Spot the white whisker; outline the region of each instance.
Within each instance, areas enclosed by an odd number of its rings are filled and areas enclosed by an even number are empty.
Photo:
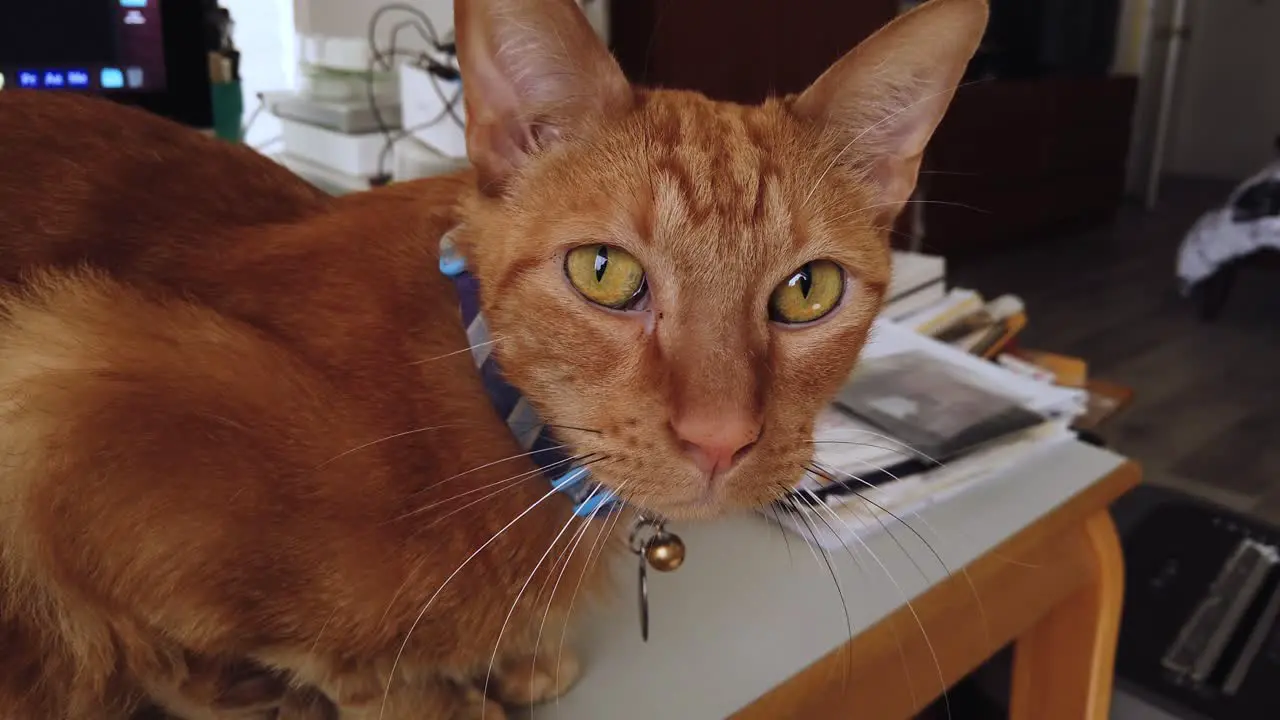
[[[828,552],[818,543],[815,529],[802,512],[799,516],[805,522],[814,538],[814,543],[822,553],[826,565],[835,585],[845,617],[849,641],[844,645],[845,671],[842,675],[842,688],[847,687],[847,683],[852,670],[852,642],[854,635],[854,630],[852,621],[848,611],[847,601],[839,580],[838,574]],[[848,553],[847,548],[831,526],[819,515],[815,514],[817,518],[827,525],[828,531],[839,540]],[[851,552],[849,557],[853,557]]]
[[[398,650],[388,675],[388,680],[380,707],[379,720],[384,716],[392,682],[399,662],[405,650],[414,631],[439,595],[458,574],[473,560],[500,536],[539,505],[560,491],[553,487],[503,527],[462,562],[445,580],[430,597],[427,602],[415,618],[407,632],[404,640]]]
[[[866,551],[894,586],[903,601],[920,629],[927,648],[935,665],[942,690],[943,698],[949,720],[952,716],[950,702],[945,677],[939,659],[920,617],[913,604],[899,583],[886,566],[865,541],[836,513],[829,508],[814,493],[808,492],[817,502],[819,506],[827,510]]]
[[[433,502],[405,513],[397,517],[397,521],[406,519],[426,512],[432,509],[458,500],[469,495],[497,486],[513,486],[520,481],[540,474],[545,471],[564,466],[583,459],[588,456],[567,458],[550,464],[545,467],[536,467],[505,479],[479,486],[456,494],[446,499]],[[475,504],[474,502],[455,510],[439,518],[432,523],[435,524]],[[499,494],[502,489],[475,501],[481,502]]]
[[[494,344],[505,338],[499,335],[494,337],[487,341],[482,342],[454,351],[433,357],[411,362],[409,365],[419,365],[443,359],[470,352],[474,348],[484,347]]]
[[[775,523],[784,541],[787,551],[790,566],[794,566],[794,559],[789,541],[788,535],[784,527],[776,501],[770,503],[769,507],[772,512]],[[782,495],[776,500],[782,500],[791,493],[791,488],[784,485],[779,485]]]
[[[910,454],[923,459],[941,467],[944,463],[923,452],[918,450],[909,444],[891,436],[874,431],[860,428],[843,428],[849,432],[857,432],[891,442],[904,449]],[[873,447],[882,447],[877,445],[837,440],[821,440],[813,439],[810,444],[842,444],[861,445]],[[881,448],[888,450],[889,448]]]
[[[531,658],[531,662],[535,669],[541,646],[541,641],[560,583],[571,563],[572,558],[581,544],[597,515],[605,505],[601,504],[594,509],[583,522],[582,526],[576,534],[564,557],[564,561],[554,582],[547,600],[547,605],[542,618]]]
[[[861,493],[853,493],[866,504],[874,507],[889,515],[896,521],[905,527],[921,540],[942,566],[947,575],[951,575],[951,570],[927,541],[913,528],[900,517],[885,507],[871,500]],[[886,525],[878,513],[869,510],[872,517],[899,548],[912,564],[923,579],[928,580],[929,576],[893,532],[890,525]],[[872,484],[851,473],[821,466],[815,463],[815,467],[824,472],[824,476],[831,480],[830,473],[837,473],[862,483],[870,488],[875,489]],[[889,471],[864,460],[863,463],[875,467],[895,480],[900,479]]]
[[[510,456],[481,465],[459,473],[432,484],[417,491],[413,494],[419,494],[430,490],[475,472],[483,470],[493,466],[517,459],[532,456],[565,448],[567,445],[560,444],[549,447]]]
[[[572,514],[536,563],[530,574],[517,593],[509,611],[504,619],[497,637],[486,674],[482,689],[482,694],[488,696],[489,684],[496,659],[499,652],[501,640],[510,621],[514,615],[519,602],[524,593],[542,565],[571,526],[576,518]],[[602,487],[597,485],[588,496],[589,501]],[[481,720],[483,720],[488,703],[482,707]]]
[[[907,686],[911,699],[913,710],[919,706],[919,699],[913,683],[902,637],[893,623],[889,622],[888,627],[894,637]],[[855,550],[841,540],[841,544],[849,555],[859,573],[867,582],[871,581],[870,576]],[[817,503],[830,512],[830,509],[819,500]],[[835,534],[835,530],[828,525],[829,529]],[[862,519],[858,518],[860,524]]]
[[[606,520],[605,527],[593,543],[584,563],[567,609],[557,653],[555,684],[558,688],[561,684],[559,674],[570,621],[577,597],[586,576],[590,571],[594,561],[607,545],[609,538],[615,530],[623,515],[628,514],[624,511],[614,512],[613,520]],[[614,489],[615,495],[620,496],[627,483],[625,480]]]
[[[909,530],[926,546],[949,577],[954,573],[932,545],[913,526],[897,515],[860,493],[855,493],[863,502],[874,506],[890,516]],[[960,570],[977,604],[980,617],[982,621],[987,643],[990,645],[992,641],[990,623],[977,587],[967,569],[962,567]],[[919,512],[913,511],[909,514],[926,526],[941,542],[942,536],[933,529]],[[868,510],[872,515],[901,548],[901,544],[875,512]],[[836,471],[862,483],[872,490],[879,490],[874,485],[853,474]],[[871,462],[860,460],[865,464],[888,475],[895,480],[899,479],[889,471]],[[926,575],[912,555],[903,548],[904,552],[922,576]],[[847,506],[842,499],[841,504]]]
[[[412,435],[435,430],[448,428],[461,427],[461,425],[455,424],[446,424],[443,425],[424,427],[393,434],[379,439],[364,443],[341,453],[331,458],[316,466],[313,470],[319,470],[336,461],[351,454],[388,441]]]

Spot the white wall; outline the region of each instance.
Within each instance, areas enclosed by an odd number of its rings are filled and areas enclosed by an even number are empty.
[[[235,23],[234,40],[241,53],[241,80],[245,98],[244,105],[246,121],[258,106],[257,93],[293,88],[296,82],[295,39],[293,28],[293,0],[220,0],[220,4],[230,12]],[[256,146],[270,141],[279,135],[279,122],[264,112],[257,115],[246,137],[246,143]]]
[[[1277,40],[1277,30],[1280,26],[1280,3],[1275,0],[1192,0],[1190,10],[1190,33],[1174,103],[1171,139],[1166,165],[1169,173],[1243,180],[1275,157],[1274,140],[1280,133],[1280,44]]]

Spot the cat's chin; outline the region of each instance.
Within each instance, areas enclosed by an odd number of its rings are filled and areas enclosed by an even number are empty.
[[[634,505],[635,509],[657,515],[669,520],[684,522],[707,521],[757,510],[759,506],[730,503],[708,497],[683,501],[671,502],[646,503]]]

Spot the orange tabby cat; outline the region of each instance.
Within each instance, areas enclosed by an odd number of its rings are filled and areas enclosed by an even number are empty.
[[[552,653],[572,592],[534,592],[555,574],[589,572],[586,550],[552,563],[583,526],[585,548],[622,518],[576,520],[492,409],[467,347],[453,284],[438,271],[440,236],[449,229],[480,285],[494,354],[563,444],[631,508],[680,519],[701,518],[765,505],[810,460],[812,420],[853,366],[888,281],[887,230],[913,188],[921,155],[983,31],[985,0],[936,0],[898,20],[846,56],[803,94],[753,107],[717,103],[692,93],[632,88],[571,0],[457,0],[457,24],[473,172],[330,200],[269,161],[129,109],[71,96],[0,93],[0,712],[4,718],[120,718],[152,703],[185,718],[339,711],[342,718],[500,718],[502,710],[478,692],[495,653],[493,696],[504,703],[543,700],[564,691],[577,674],[575,660]]]

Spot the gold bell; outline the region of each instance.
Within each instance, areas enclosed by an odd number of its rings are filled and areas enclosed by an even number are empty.
[[[651,567],[660,572],[670,572],[676,570],[682,565],[685,558],[685,546],[682,540],[675,534],[663,531],[656,535],[645,544],[644,551],[645,559]]]

